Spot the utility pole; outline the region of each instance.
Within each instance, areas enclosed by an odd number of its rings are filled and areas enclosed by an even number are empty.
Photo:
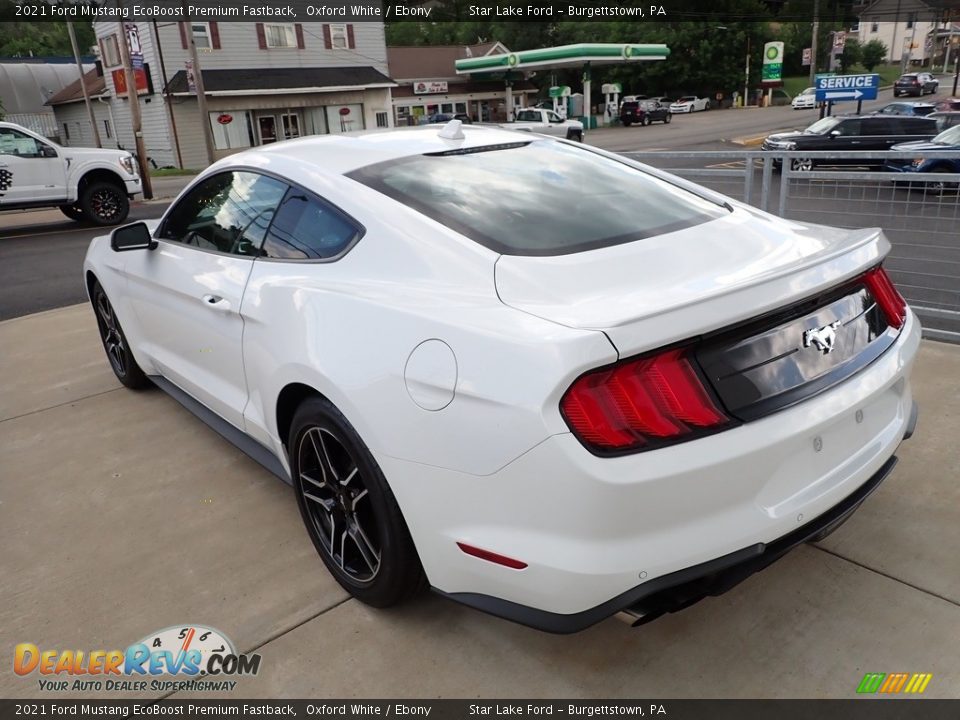
[[[750,67],[750,53],[751,39],[748,29],[747,45],[745,65],[745,74],[744,97],[744,108],[747,108],[749,103],[749,89]]]
[[[813,86],[815,82],[815,77],[817,70],[818,40],[819,26],[819,0],[814,1],[811,48],[811,61],[809,75],[809,85]]]
[[[72,49],[79,73],[82,92],[89,120],[91,123],[94,141],[97,148],[102,148],[101,141],[93,109],[90,100],[87,88],[82,64],[74,31],[73,22],[67,21],[67,28]]]
[[[118,42],[124,73],[138,165],[143,189],[144,199],[153,199],[152,184],[147,163],[146,153],[142,131],[142,122],[141,111],[134,73],[131,62],[129,41],[126,21],[119,21],[118,25],[120,30]],[[118,3],[119,8],[122,4]]]
[[[201,68],[192,28],[192,24],[188,22],[181,22],[181,31],[187,39],[193,70],[201,126],[203,130],[208,164],[212,164],[216,161],[213,134],[208,112]],[[188,17],[186,3],[182,4],[182,13],[184,17]]]

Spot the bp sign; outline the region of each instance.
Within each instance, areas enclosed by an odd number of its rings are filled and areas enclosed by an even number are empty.
[[[782,73],[784,46],[784,42],[769,42],[764,45],[764,49],[762,71],[762,84],[777,85],[782,84]]]

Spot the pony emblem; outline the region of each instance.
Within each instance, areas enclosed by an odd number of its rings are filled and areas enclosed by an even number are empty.
[[[831,353],[834,349],[836,338],[836,329],[841,325],[840,321],[836,321],[828,325],[822,327],[809,329],[804,332],[802,344],[804,348],[809,347],[813,345],[825,355]]]

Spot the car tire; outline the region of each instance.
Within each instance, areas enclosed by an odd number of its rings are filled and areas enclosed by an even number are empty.
[[[893,93],[893,97],[896,98],[900,96],[900,92],[896,90],[894,90]]]
[[[814,166],[813,161],[809,158],[795,158],[791,160],[791,171],[798,172],[808,172],[812,171]]]
[[[114,374],[123,385],[131,389],[140,389],[150,386],[150,382],[134,358],[128,342],[113,308],[103,288],[98,281],[94,281],[91,291],[91,300],[96,317],[101,341]]]
[[[928,182],[923,184],[924,191],[931,194],[942,195],[956,188],[958,183],[939,181]],[[951,173],[951,169],[944,167],[937,167],[930,172],[936,174]]]
[[[704,111],[709,111],[711,108],[709,101],[704,104]]]
[[[672,119],[672,115],[671,113],[667,113],[664,119],[664,124],[668,124],[670,123]]]
[[[630,122],[632,121],[625,120],[623,123],[624,127],[630,127],[632,123]]]
[[[338,409],[325,398],[313,397],[302,402],[294,415],[288,441],[290,467],[300,512],[309,536],[326,567],[340,585],[354,597],[373,607],[388,607],[413,597],[426,586],[426,580],[418,555],[399,507],[376,461],[359,435]]]
[[[578,142],[583,142],[583,136],[582,132],[576,132],[578,133],[574,133],[571,137],[572,140]]]
[[[642,122],[644,126],[648,126],[652,124],[652,120],[649,115],[648,115],[644,117]]]
[[[86,218],[81,208],[77,205],[62,205],[58,207],[66,217],[74,221],[84,221]]]
[[[126,218],[129,212],[129,200],[125,188],[116,183],[104,181],[96,181],[89,184],[82,192],[79,205],[83,214],[86,219],[98,225],[104,226],[122,223]]]

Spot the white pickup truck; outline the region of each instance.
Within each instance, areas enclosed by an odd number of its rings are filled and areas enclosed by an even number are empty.
[[[552,110],[532,108],[524,108],[516,112],[515,122],[500,124],[505,129],[520,130],[551,135],[571,140],[583,142],[584,132],[583,125],[580,121],[565,120]]]
[[[129,211],[129,198],[143,191],[136,164],[130,152],[108,149],[62,147],[24,127],[0,121],[0,210],[57,207],[72,220],[87,220],[99,225],[114,225],[124,221]]]

